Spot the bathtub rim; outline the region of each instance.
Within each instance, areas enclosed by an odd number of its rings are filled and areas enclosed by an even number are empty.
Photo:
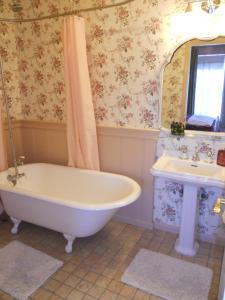
[[[94,203],[96,204],[84,203],[63,199],[63,202],[60,198],[37,192],[33,192],[30,190],[25,189],[15,186],[6,185],[0,183],[0,194],[2,190],[3,191],[12,193],[22,195],[44,201],[48,201],[52,203],[73,208],[84,210],[97,210],[95,211],[120,208],[128,205],[136,201],[140,197],[141,193],[141,187],[136,181],[129,177],[124,175],[113,173],[101,171],[89,170],[77,168],[75,169],[98,175],[103,175],[111,177],[118,177],[127,182],[131,183],[133,189],[132,193],[125,197],[119,199],[114,202],[104,203]],[[72,167],[54,164],[46,163],[30,163],[24,165],[24,167],[28,166],[37,165],[47,165],[60,167],[65,168],[70,168]],[[1,172],[0,171],[0,175],[7,175],[10,168],[6,170]]]

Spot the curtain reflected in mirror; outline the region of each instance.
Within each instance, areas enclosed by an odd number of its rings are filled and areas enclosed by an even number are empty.
[[[211,41],[190,40],[184,44],[175,51],[170,63],[165,68],[163,76],[162,111],[162,126],[169,128],[173,121],[186,122],[186,129],[206,131],[225,131],[225,69],[224,65],[225,57],[225,38],[219,38]]]

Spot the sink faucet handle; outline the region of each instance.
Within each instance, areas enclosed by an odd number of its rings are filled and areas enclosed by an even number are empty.
[[[215,152],[211,149],[209,149],[207,153],[207,158],[208,156],[209,163],[213,163],[214,153]]]
[[[195,147],[195,153],[193,155],[192,160],[196,162],[196,161],[200,161],[200,159],[199,152],[200,152],[198,148],[199,147]]]
[[[183,145],[179,147],[178,150],[180,154],[179,157],[182,159],[188,159],[188,146],[184,145]]]

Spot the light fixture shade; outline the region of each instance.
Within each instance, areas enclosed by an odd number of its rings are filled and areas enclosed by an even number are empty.
[[[225,3],[225,0],[188,0],[188,4],[186,9],[186,13],[187,12],[193,11],[197,9],[201,9],[207,12],[208,13],[212,13],[219,7],[221,3]]]
[[[208,1],[203,1],[202,4],[202,9],[207,12],[209,13],[213,13],[216,9],[217,8],[218,8],[220,4],[220,0],[206,0]]]

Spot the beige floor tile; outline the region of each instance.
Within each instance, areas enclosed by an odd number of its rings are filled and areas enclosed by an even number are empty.
[[[61,270],[57,271],[52,277],[54,279],[59,281],[60,282],[64,282],[69,276],[70,275],[66,272]]]
[[[91,267],[91,270],[99,274],[99,275],[103,274],[104,271],[106,267],[106,265],[100,264],[98,263],[94,265]]]
[[[123,273],[121,270],[118,270],[113,279],[118,281],[122,281],[121,280]]]
[[[45,289],[50,291],[53,292],[58,288],[59,288],[60,285],[62,285],[62,283],[54,279],[52,279],[50,278],[44,285],[44,287]]]
[[[89,289],[93,286],[93,283],[89,283],[91,282],[84,280],[82,280],[77,284],[76,289],[84,293],[87,293]]]
[[[115,293],[119,294],[122,289],[124,285],[122,282],[114,280],[112,280],[108,286],[107,289]]]
[[[62,285],[57,289],[56,289],[54,293],[59,296],[63,298],[67,297],[69,294],[73,289],[72,287],[64,284]]]
[[[84,278],[89,271],[89,268],[86,266],[82,266],[80,265],[77,269],[76,267],[73,273],[73,275],[75,275],[81,278]]]
[[[208,257],[210,252],[210,248],[204,247],[200,247],[198,251],[197,256],[207,256]]]
[[[103,275],[109,278],[113,278],[115,275],[117,271],[116,269],[108,268],[109,267],[105,268],[105,269],[103,273]]]
[[[2,293],[0,296],[1,296],[0,299],[3,300],[13,300],[14,298],[9,295],[5,293]]]
[[[117,297],[119,295],[110,291],[106,290],[99,299],[102,300],[115,300]]]
[[[39,300],[48,300],[52,294],[52,293],[48,291],[43,289],[40,289],[34,293],[32,297],[32,299]]]
[[[76,266],[78,266],[82,261],[84,259],[77,254],[75,254],[75,256],[74,254],[70,260],[70,262],[74,264]]]
[[[147,249],[149,250],[158,252],[159,249],[161,244],[159,243],[157,243],[151,242],[148,248]]]
[[[105,277],[107,276],[100,275],[97,279],[95,284],[104,288],[108,288],[107,287],[111,281],[111,278]]]
[[[66,273],[70,273],[74,272],[74,271],[76,267],[73,263],[68,263],[64,265],[61,269],[63,271],[68,272]]]
[[[121,295],[127,298],[128,299],[132,299],[134,296],[137,290],[136,288],[126,285],[125,284],[120,292],[120,296]]]
[[[69,276],[65,281],[64,284],[65,284],[74,288],[77,286],[77,285],[81,280],[82,279],[74,275]]]
[[[67,297],[66,299],[71,300],[80,300],[84,299],[85,295],[85,294],[81,292],[76,290],[75,288]]]
[[[195,258],[194,261],[196,263],[203,266],[207,266],[208,264],[208,257],[197,257],[199,258]]]
[[[202,248],[206,248],[210,250],[212,245],[211,243],[204,241],[199,241],[200,250]]]
[[[127,300],[127,298],[121,295],[117,295],[119,296],[115,299],[118,300]]]
[[[134,297],[134,300],[150,300],[150,295],[140,290],[137,290],[137,291]]]
[[[48,299],[51,300],[62,300],[63,298],[54,294]]]
[[[92,271],[89,271],[84,278],[86,280],[92,283],[95,283],[97,279],[99,276],[100,275]]]
[[[104,288],[96,285],[93,285],[89,291],[86,293],[89,295],[95,297],[93,298],[98,298],[102,295],[105,290]]]
[[[95,300],[97,299],[89,295],[85,295],[83,299],[84,300]]]
[[[181,259],[188,262],[194,263],[195,262],[195,258],[190,256],[183,256],[179,259]]]

